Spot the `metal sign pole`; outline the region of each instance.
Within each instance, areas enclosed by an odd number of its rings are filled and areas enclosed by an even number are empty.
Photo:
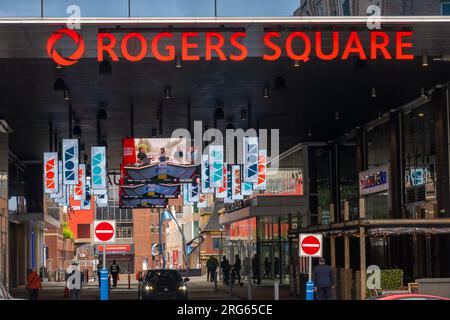
[[[306,285],[306,300],[314,300],[314,284],[312,280],[312,257],[309,257],[309,279]]]

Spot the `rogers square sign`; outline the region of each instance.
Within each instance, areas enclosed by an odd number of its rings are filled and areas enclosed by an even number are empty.
[[[414,55],[409,51],[414,47],[410,39],[414,34],[410,31],[401,31],[389,33],[381,31],[367,31],[363,34],[370,33],[370,48],[364,48],[361,38],[362,32],[326,32],[318,31],[313,33],[312,37],[304,32],[289,32],[283,44],[278,44],[281,34],[277,32],[267,32],[261,40],[268,52],[262,56],[262,60],[271,61],[279,60],[285,54],[293,60],[308,62],[313,54],[319,59],[324,61],[337,60],[346,60],[355,55],[362,60],[414,60]],[[108,59],[119,62],[119,51],[125,60],[132,62],[141,61],[150,51],[155,59],[164,62],[175,61],[177,49],[181,51],[181,60],[186,61],[200,61],[200,55],[192,53],[200,47],[199,32],[181,32],[181,48],[177,48],[175,44],[168,44],[161,48],[159,42],[174,38],[174,33],[168,32],[161,32],[150,38],[146,38],[143,34],[136,32],[127,33],[119,43],[115,35],[111,33],[102,32],[97,34],[97,61]],[[214,32],[205,32],[205,37],[203,41],[205,60],[211,61],[214,53],[221,61],[244,61],[248,56],[248,50],[242,42],[247,36],[247,32],[235,32],[227,39],[222,33]],[[83,56],[85,49],[84,39],[75,31],[68,29],[60,29],[53,33],[47,41],[47,55],[60,65],[65,66],[73,65]],[[62,57],[55,49],[56,43],[64,36],[72,40],[78,48],[68,57]],[[222,51],[227,41],[234,49],[228,56]],[[136,48],[128,43],[136,40],[139,44]],[[325,36],[331,36],[331,40],[324,41]],[[129,47],[133,47],[133,55],[130,51]],[[330,49],[323,49],[331,44]],[[388,50],[393,45],[396,49]],[[344,41],[345,45],[341,46],[340,42]]]

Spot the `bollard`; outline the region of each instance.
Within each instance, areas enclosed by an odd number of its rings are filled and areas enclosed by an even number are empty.
[[[128,289],[131,289],[131,276],[132,275],[128,274]]]
[[[108,300],[109,298],[109,283],[108,285],[109,279],[108,270],[105,268],[100,271],[100,300]]]
[[[308,281],[306,284],[306,300],[314,300],[314,282],[312,281]]]
[[[276,280],[274,283],[274,300],[279,300],[279,282]]]

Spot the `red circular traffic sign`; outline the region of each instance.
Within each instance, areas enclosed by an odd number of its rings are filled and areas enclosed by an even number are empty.
[[[301,249],[302,247],[303,252],[309,255],[313,255],[318,253],[320,249],[320,242],[317,237],[312,236],[308,236],[304,238],[301,244]]]
[[[114,235],[114,228],[110,223],[106,222],[102,222],[98,224],[95,229],[95,235],[100,241],[104,241],[104,242],[108,241],[112,239]]]

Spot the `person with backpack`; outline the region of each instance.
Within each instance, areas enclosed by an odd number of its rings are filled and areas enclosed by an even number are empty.
[[[42,288],[42,281],[40,277],[37,273],[36,271],[29,269],[29,274],[27,278],[27,281],[26,288],[29,292],[30,298],[30,300],[38,300],[38,296],[39,292]]]

